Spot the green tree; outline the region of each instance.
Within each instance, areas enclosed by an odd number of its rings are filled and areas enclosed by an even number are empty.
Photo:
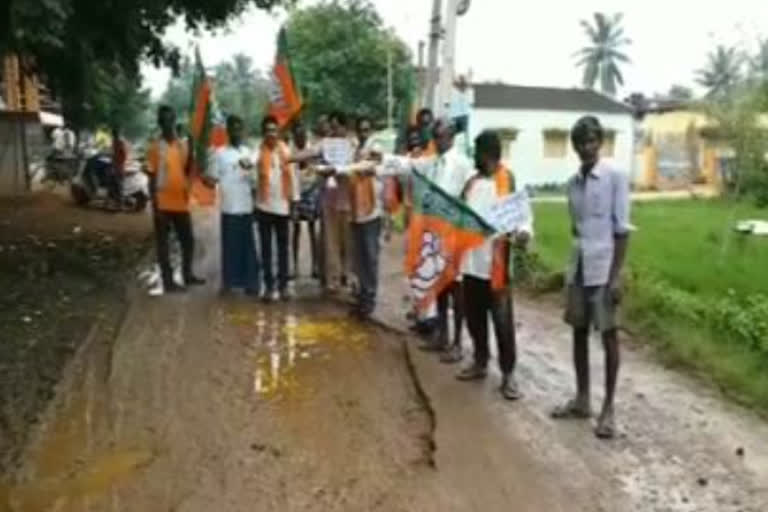
[[[708,54],[705,67],[697,71],[697,82],[708,90],[707,96],[711,97],[725,97],[742,79],[742,66],[743,60],[736,48],[719,45],[716,49]]]
[[[189,30],[221,27],[233,16],[243,12],[250,4],[266,10],[278,5],[291,5],[294,0],[135,0],[120,2],[97,0],[5,0],[0,17],[0,53],[13,52],[24,57],[25,66],[29,69],[41,72],[54,92],[59,94],[67,119],[78,129],[89,119],[88,107],[101,70],[120,69],[127,77],[138,77],[139,63],[145,58],[157,65],[166,64],[177,70],[180,59],[179,49],[163,40],[163,35],[166,29],[178,20],[183,20]]]
[[[393,76],[393,93],[399,104],[405,102],[409,92],[411,60],[407,46],[383,26],[381,18],[369,1],[362,0],[334,1],[293,11],[287,23],[288,48],[292,66],[305,103],[305,111],[310,118],[324,112],[337,109],[359,115],[367,115],[376,120],[385,120],[387,113],[387,53],[391,52]]]
[[[268,80],[258,70],[254,69],[252,59],[244,54],[236,54],[230,61],[222,63],[215,68],[214,77],[214,89],[218,106],[224,114],[234,113],[242,117],[251,133],[258,131],[268,100]]]
[[[585,19],[580,22],[583,29],[589,40],[589,45],[576,52],[577,66],[584,68],[582,84],[585,88],[594,89],[595,83],[599,81],[601,91],[614,97],[617,91],[617,85],[623,85],[624,81],[620,68],[620,63],[630,63],[629,57],[623,52],[623,48],[631,44],[631,40],[625,36],[624,29],[621,25],[624,14],[618,13],[610,17],[602,13],[594,13],[594,25]]]
[[[686,86],[675,84],[670,87],[670,88],[666,96],[667,99],[681,101],[689,101],[694,99],[694,94],[692,89]]]
[[[252,59],[245,54],[235,54],[231,60],[219,63],[211,71],[215,101],[221,112],[225,114],[233,113],[242,117],[251,133],[255,133],[259,126],[266,107],[267,99],[268,81],[253,65]],[[179,121],[185,124],[188,120],[195,70],[190,57],[186,56],[181,59],[178,74],[170,79],[161,99],[162,103],[167,104],[177,111]]]

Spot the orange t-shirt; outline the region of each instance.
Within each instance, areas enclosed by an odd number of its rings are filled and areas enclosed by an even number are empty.
[[[156,191],[157,208],[162,211],[179,212],[188,212],[189,194],[189,186],[185,170],[187,157],[186,150],[178,140],[168,144],[165,161],[166,176],[165,183],[162,189]],[[154,141],[149,148],[147,156],[148,170],[150,174],[156,175],[159,169],[160,148],[158,142]]]

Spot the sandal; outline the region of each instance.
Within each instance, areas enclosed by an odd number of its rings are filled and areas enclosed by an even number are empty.
[[[511,401],[515,401],[521,399],[523,395],[519,389],[517,384],[514,378],[510,377],[504,379],[500,388],[500,392],[505,399]]]
[[[556,419],[587,419],[591,418],[592,414],[591,410],[581,405],[574,399],[571,399],[566,404],[556,407],[550,414],[551,418]]]
[[[616,429],[615,422],[612,415],[607,416],[601,416],[597,423],[594,431],[597,438],[601,439],[606,440],[614,439],[616,435]]]

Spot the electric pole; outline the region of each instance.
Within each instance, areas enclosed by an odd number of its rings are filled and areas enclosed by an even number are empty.
[[[439,43],[442,33],[441,19],[442,9],[442,0],[433,0],[433,7],[432,16],[430,24],[430,36],[428,54],[428,67],[425,84],[425,101],[423,106],[431,109],[435,109],[435,92],[438,76],[438,51]]]

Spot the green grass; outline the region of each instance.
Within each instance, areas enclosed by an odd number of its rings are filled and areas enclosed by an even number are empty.
[[[643,201],[633,204],[632,220],[638,230],[632,235],[629,252],[629,265],[632,277],[624,310],[630,327],[640,338],[653,344],[665,362],[686,367],[714,382],[722,389],[742,401],[768,413],[768,375],[764,369],[768,363],[768,351],[758,343],[750,342],[739,329],[745,322],[729,310],[724,328],[719,301],[726,300],[741,306],[740,301],[749,296],[764,296],[768,301],[768,239],[743,235],[732,231],[735,221],[749,218],[768,219],[768,210],[759,210],[749,204],[716,200]],[[544,267],[553,270],[565,269],[570,250],[570,228],[566,204],[539,203],[534,206],[536,233],[535,251]],[[765,320],[763,310],[745,310],[746,325],[753,325]],[[695,320],[686,313],[694,309],[705,312]],[[677,292],[682,292],[683,302],[675,299]]]
[[[732,290],[739,294],[768,293],[768,238],[745,236],[733,231],[734,220],[751,218],[768,219],[768,210],[760,210],[747,204],[712,200],[681,200],[669,201],[638,202],[633,204],[632,222],[639,229],[631,236],[629,262],[632,269],[638,272],[650,272],[676,287],[691,293],[717,297]],[[536,249],[544,264],[552,268],[565,268],[570,248],[570,230],[566,204],[539,203],[534,206],[536,226]]]

